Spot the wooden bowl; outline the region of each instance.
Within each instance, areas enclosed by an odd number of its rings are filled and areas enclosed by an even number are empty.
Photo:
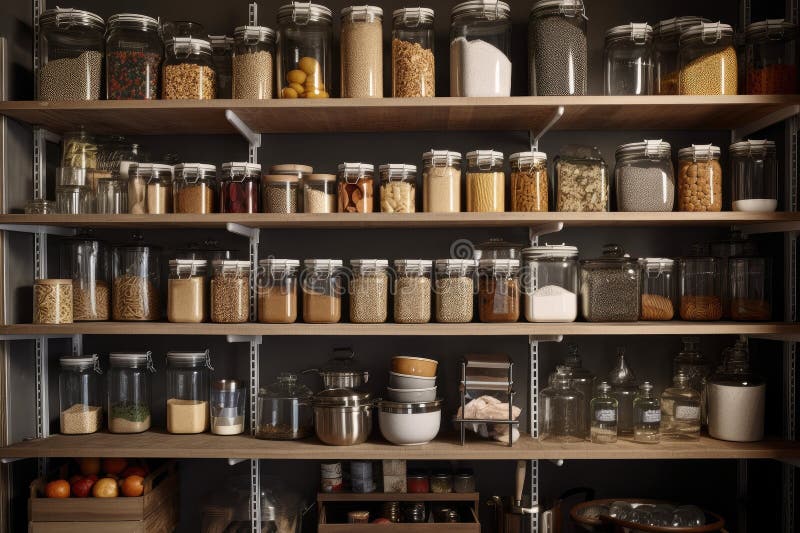
[[[625,501],[638,504],[659,504],[671,502],[661,500],[616,498],[601,499],[584,502],[574,506],[570,511],[570,517],[577,524],[590,531],[620,531],[631,530],[652,533],[706,533],[722,531],[725,523],[724,519],[719,515],[707,510],[703,510],[706,515],[707,522],[704,526],[694,527],[672,527],[650,526],[629,522],[603,515],[593,518],[583,517],[582,512],[583,508],[601,505],[609,506],[616,501]]]
[[[418,357],[402,356],[397,356],[392,358],[392,365],[391,370],[396,373],[424,377],[435,377],[438,364],[436,360]]]

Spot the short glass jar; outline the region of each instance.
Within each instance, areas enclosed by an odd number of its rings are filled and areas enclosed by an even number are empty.
[[[468,469],[464,469],[456,472],[453,476],[453,491],[456,493],[472,493],[476,492],[476,482],[474,472]]]
[[[638,260],[641,270],[641,310],[640,319],[648,321],[659,321],[672,320],[674,316],[677,283],[674,260],[666,258],[643,258]]]
[[[245,423],[247,393],[241,382],[233,379],[221,379],[212,381],[210,399],[210,431],[216,435],[235,435],[240,434],[244,431]]]
[[[772,306],[771,297],[771,261],[765,257],[735,257],[729,259],[728,268],[729,272],[730,308],[730,315],[733,320],[744,321],[767,321],[771,319],[771,310]]]
[[[308,174],[303,181],[303,196],[304,212],[309,213],[335,213],[337,210],[337,179],[336,175],[330,174]]]
[[[298,212],[301,180],[297,176],[285,175],[273,175],[269,174],[262,177],[262,193],[263,197],[262,202],[264,212],[269,213],[290,214]]]
[[[640,269],[636,259],[632,259],[619,245],[610,244],[604,246],[602,257],[580,261],[580,283],[582,311],[585,320],[593,322],[638,321],[640,314]]]
[[[475,293],[475,287],[474,278],[477,261],[469,259],[441,259],[435,261],[435,279],[436,321],[442,323],[464,323],[471,322],[473,318],[473,304]]]
[[[210,286],[210,313],[211,321],[215,323],[243,323],[248,321],[250,313],[250,284],[251,266],[249,261],[235,260],[213,260],[212,265],[212,274]]]
[[[721,290],[721,270],[719,257],[686,257],[679,260],[680,272],[680,315],[683,320],[694,321],[713,321],[720,320],[723,314]]]
[[[528,28],[528,54],[530,81],[529,94],[536,96],[556,96],[585,95],[587,91],[588,67],[587,19],[583,0],[539,0],[534,3],[530,13]]]
[[[719,147],[710,145],[693,145],[689,147],[683,148],[678,151],[678,176],[677,180],[678,200],[678,210],[694,212],[703,211],[710,211],[719,212],[722,208],[722,185],[723,177],[722,170],[719,160],[721,152]]]
[[[182,163],[174,167],[173,197],[174,212],[186,214],[208,214],[214,212],[214,193],[216,186],[216,165],[197,163]]]
[[[648,23],[631,23],[610,28],[605,32],[604,63],[604,94],[615,96],[638,95],[648,95],[653,94],[653,29]]]
[[[172,188],[173,166],[162,164],[138,163],[133,166],[128,182],[128,214],[164,214],[172,212]]]
[[[747,52],[746,81],[746,94],[796,94],[797,88],[796,43],[798,30],[797,25],[782,19],[772,19],[749,24],[746,29]]]
[[[416,209],[416,177],[417,169],[415,165],[405,164],[386,164],[379,167],[380,177],[380,196],[381,212],[392,213],[414,213]]]
[[[428,474],[409,472],[406,477],[406,482],[408,493],[430,493],[430,480]]]
[[[88,187],[78,186],[64,186],[62,187],[57,187],[55,192],[56,198],[57,209],[60,214],[78,215],[83,214],[89,214],[93,213],[94,196]]]
[[[56,203],[57,202],[44,199],[35,199],[30,201],[25,205],[24,212],[26,214],[45,215],[56,214],[58,213]]]
[[[430,477],[430,493],[453,493],[453,477],[449,473],[435,472]]]
[[[466,175],[466,184],[467,212],[503,212],[505,208],[505,184],[504,157],[502,152],[491,150],[478,150],[467,153],[468,168]]]
[[[431,317],[432,272],[432,261],[419,259],[399,259],[394,261],[395,279],[393,296],[394,300],[394,310],[393,315],[395,323],[409,324],[430,323]]]
[[[319,4],[299,2],[292,2],[278,8],[277,84],[281,98],[329,98],[332,86],[332,50],[333,46],[332,13],[330,9]]]
[[[561,245],[533,246],[522,251],[522,262],[521,283],[525,299],[525,319],[530,322],[572,322],[576,320],[578,307],[578,249],[573,246]]]
[[[97,181],[97,191],[95,199],[96,204],[94,211],[99,214],[122,214],[127,213],[128,197],[128,181],[119,177],[114,176]]]
[[[275,31],[265,26],[239,26],[234,29],[234,42],[232,58],[232,99],[271,99],[273,95],[273,80],[275,45]]]
[[[710,20],[694,16],[684,16],[663,20],[654,25],[654,94],[665,95],[679,95],[678,89],[679,69],[679,38],[681,33],[691,27]]]
[[[232,99],[233,70],[233,49],[235,41],[233,37],[222,35],[209,35],[208,37],[211,47],[211,60],[214,67],[216,82],[215,81],[216,94],[215,98],[224,99]],[[192,35],[194,38],[198,35]]]
[[[338,211],[349,213],[373,213],[374,178],[374,165],[365,163],[343,163],[338,166]]]
[[[110,312],[109,269],[109,259],[108,250],[104,243],[86,236],[80,236],[74,239],[66,240],[62,246],[61,261],[61,278],[72,280],[72,315],[74,321],[108,321]]]
[[[150,351],[146,352],[119,352],[109,354],[109,366],[107,386],[108,392],[107,404],[108,420],[108,429],[110,433],[141,433],[151,428],[150,389],[151,374],[155,372]]]
[[[114,247],[112,257],[112,318],[116,321],[146,321],[157,320],[161,317],[160,300],[160,272],[159,249],[142,243],[140,238],[129,244]]]
[[[169,270],[167,305],[167,318],[169,322],[192,323],[201,323],[206,321],[208,304],[207,295],[207,261],[194,259],[174,259],[169,261]]]
[[[765,212],[771,212],[777,209],[778,166],[776,158],[775,142],[766,140],[748,140],[730,144],[729,153],[732,169],[732,207],[734,211]]]
[[[222,172],[219,182],[219,213],[260,213],[260,197],[259,184],[261,177],[261,165],[247,162],[227,162],[222,164]]]
[[[714,22],[695,25],[681,33],[679,40],[679,59],[680,63],[679,80],[679,95],[736,95],[738,82],[737,55],[734,45],[734,32],[730,25]]]
[[[206,432],[209,427],[209,409],[210,371],[213,371],[209,350],[203,351],[172,351],[167,353],[166,388],[166,409],[167,431],[172,434],[196,434]]]
[[[542,152],[521,152],[510,155],[509,159],[511,170],[511,212],[548,212],[549,180],[547,170],[547,155]]]
[[[388,260],[382,259],[355,259],[350,261],[352,272],[349,291],[350,301],[350,322],[355,323],[382,323],[386,321],[388,316],[388,301],[389,285]]]
[[[73,322],[73,284],[72,279],[51,279],[36,279],[33,287],[33,324],[68,324]]]
[[[383,10],[379,7],[370,5],[346,6],[341,12],[340,58],[341,62],[341,98],[383,98],[383,55],[382,24]]]
[[[338,259],[305,259],[304,264],[304,271],[301,277],[301,286],[303,293],[303,321],[307,323],[338,323],[341,319],[341,304],[342,296],[346,292],[342,278],[342,261]]]
[[[617,148],[615,173],[617,204],[617,210],[624,212],[672,212],[674,205],[675,184],[670,143],[658,139],[621,145]]]
[[[102,428],[103,420],[103,414],[102,401],[99,390],[101,373],[98,356],[96,355],[62,357],[58,360],[60,365],[59,384],[60,416],[60,433],[70,435],[95,433]]]
[[[297,382],[297,374],[282,373],[277,376],[277,381],[265,388],[260,389],[257,400],[257,415],[258,425],[255,436],[262,439],[275,440],[293,440],[300,439],[313,435],[313,409],[312,404],[313,392],[305,386]]]
[[[148,16],[137,14],[124,13],[112,15],[108,20],[108,29],[106,37],[105,73],[106,79],[106,100],[151,100],[158,99],[160,95],[161,65],[163,58],[163,47],[158,20]]]
[[[519,319],[520,311],[519,267],[520,263],[518,259],[482,259],[479,263],[479,281],[478,296],[479,318],[481,322],[515,322]]]
[[[297,177],[300,181],[300,187],[302,189],[302,185],[307,176],[310,176],[314,172],[313,167],[307,165],[290,163],[291,164],[277,164],[269,167],[269,175],[292,176]],[[297,196],[297,212],[303,212],[303,197],[301,189]]]
[[[392,35],[392,97],[435,97],[435,63],[434,50],[435,34],[433,25],[434,21],[434,9],[418,7],[399,8],[393,12]]]
[[[461,153],[444,150],[432,150],[423,154],[423,212],[444,212],[448,213],[461,212]]]
[[[213,99],[217,97],[216,91],[217,75],[212,59],[212,50],[210,41],[191,37],[174,37],[165,41],[166,54],[163,69],[163,80],[162,99],[189,99],[198,100]]]
[[[583,146],[571,145],[555,158],[553,166],[554,170],[554,184],[556,204],[556,210],[560,212],[605,212],[610,210],[610,183],[607,166],[600,153],[596,148]]]
[[[297,288],[299,261],[292,259],[283,259],[268,258],[259,261],[259,267],[257,288],[258,306],[258,321],[262,323],[277,323],[281,324],[294,323],[297,318]]]

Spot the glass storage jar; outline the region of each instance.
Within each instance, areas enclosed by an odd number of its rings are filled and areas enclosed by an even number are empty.
[[[682,32],[679,39],[679,95],[736,95],[738,82],[737,55],[733,39],[734,32],[730,25],[715,22],[696,25]]]
[[[590,419],[590,441],[595,444],[600,444],[613,443],[617,442],[618,430],[617,417],[618,411],[618,400],[611,395],[611,386],[607,381],[602,381],[598,386],[596,392],[590,402],[589,412],[586,414]]]
[[[387,320],[388,312],[388,291],[389,285],[388,260],[382,259],[355,259],[350,262],[352,270],[352,278],[350,282],[350,322],[355,323],[382,323]]]
[[[76,167],[58,167],[56,170],[56,188],[61,187],[71,187],[75,186],[80,187],[89,187],[89,173],[95,170]]]
[[[341,62],[341,98],[383,98],[383,75],[382,24],[383,10],[379,7],[370,5],[346,6],[341,12],[340,58]]]
[[[582,359],[579,353],[577,344],[571,343],[567,344],[567,354],[562,361],[557,367],[557,371],[562,371],[566,372],[570,380],[571,387],[581,392],[584,399],[584,407],[586,415],[584,418],[586,434],[588,435],[590,423],[588,414],[589,404],[595,392],[595,382],[596,378],[592,372],[582,366]]]
[[[264,175],[262,178],[262,191],[263,195],[262,204],[265,213],[272,213],[289,214],[298,212],[299,202],[299,192],[301,180],[297,176],[285,175]]]
[[[653,444],[660,442],[661,410],[660,399],[653,394],[653,386],[650,382],[646,381],[640,385],[638,395],[635,397],[633,405],[633,423],[634,441],[642,443]]]
[[[795,94],[797,89],[796,41],[797,37],[797,25],[782,19],[772,19],[749,24],[746,29],[747,51],[746,82],[746,94]]]
[[[467,153],[468,167],[466,177],[467,212],[503,212],[505,208],[505,178],[503,153],[492,150],[478,150]]]
[[[332,11],[323,5],[301,2],[292,2],[280,7],[278,11],[277,82],[281,98],[328,98],[331,92],[332,82],[332,50],[333,46],[332,27]]]
[[[108,391],[108,430],[112,433],[141,433],[151,428],[150,389],[151,374],[155,372],[150,351],[145,352],[118,352],[109,354]]]
[[[609,382],[612,386],[611,391],[611,396],[617,400],[618,406],[617,426],[619,435],[623,435],[628,436],[633,435],[634,430],[633,401],[639,389],[637,380],[633,372],[628,365],[625,356],[624,348],[618,346],[617,351],[617,362],[615,366],[609,374]]]
[[[35,279],[33,290],[33,324],[67,324],[73,322],[73,285],[71,279]]]
[[[537,0],[530,11],[528,30],[529,94],[541,96],[554,96],[585,95],[587,91],[588,63],[587,22],[583,0]]]
[[[637,321],[640,315],[640,270],[636,260],[631,258],[619,245],[604,245],[603,254],[600,258],[580,261],[580,278],[582,313],[586,320],[592,322]]]
[[[203,351],[171,351],[167,353],[166,388],[166,404],[167,432],[174,434],[194,434],[206,432],[209,427],[209,407],[210,371],[213,371],[209,350]]]
[[[213,99],[217,97],[216,89],[217,75],[212,58],[212,51],[211,44],[207,40],[189,37],[175,37],[165,42],[166,53],[163,70],[163,80],[162,99],[192,99],[196,100]]]
[[[273,74],[275,39],[275,31],[265,26],[238,26],[234,32],[234,43],[232,61],[232,98],[237,99],[271,99],[273,95]]]
[[[453,477],[453,491],[456,493],[472,493],[476,492],[476,481],[474,471],[470,469],[464,469],[456,472]]]
[[[510,8],[508,4],[500,0],[469,0],[455,5],[451,12],[450,39],[450,80],[451,96],[474,97],[510,97],[512,63],[510,58],[511,44],[511,31]]]
[[[62,141],[61,162],[61,167],[68,167],[82,169],[94,169],[98,167],[98,155],[99,147],[95,137],[81,130],[82,131],[73,132],[64,134]],[[71,183],[69,184],[85,185],[85,183]]]
[[[342,282],[342,261],[337,259],[305,259],[304,264],[304,271],[300,280],[303,293],[303,320],[307,323],[338,323],[341,318],[341,299],[346,290]]]
[[[481,259],[479,263],[479,283],[478,296],[479,316],[480,322],[516,322],[519,318],[520,293],[519,284],[519,269],[520,261],[516,259]]]
[[[539,436],[539,441],[580,442],[587,437],[586,426],[585,399],[580,391],[572,387],[568,374],[563,370],[559,370],[554,377],[550,385],[540,392],[540,403],[542,411],[542,418]]]
[[[747,140],[730,145],[729,152],[732,168],[732,207],[734,211],[768,212],[775,211],[778,205],[777,197],[778,175],[778,167],[776,157],[775,142],[766,140]]]
[[[547,170],[547,155],[542,152],[521,152],[510,155],[509,159],[511,170],[511,211],[518,212],[548,212],[549,182]]]
[[[233,49],[235,41],[233,37],[222,35],[210,35],[208,37],[211,48],[211,59],[215,73],[215,82],[212,84],[215,88],[215,95],[211,98],[216,98],[225,99],[232,98],[233,70]],[[198,35],[192,35],[192,37],[198,37]]]
[[[689,376],[679,371],[673,378],[673,386],[665,389],[661,396],[661,419],[660,432],[663,438],[673,440],[696,440],[700,438],[701,420],[701,393],[690,386]]]
[[[213,382],[211,387],[210,402],[210,428],[212,433],[218,435],[234,435],[241,434],[244,430],[246,392],[241,382],[231,379],[221,379]]]
[[[373,213],[373,201],[374,187],[373,183],[374,169],[373,164],[359,163],[343,163],[338,166],[338,190],[339,212],[358,213]]]
[[[99,214],[123,214],[127,213],[128,197],[128,181],[117,176],[113,176],[97,181],[97,191],[95,199],[96,205],[95,212]]]
[[[689,384],[693,389],[705,394],[706,381],[711,371],[711,365],[699,350],[700,337],[681,337],[682,346],[681,350],[673,360],[673,374],[684,373],[689,377]]]
[[[290,373],[282,373],[277,376],[277,381],[265,388],[260,389],[257,401],[257,414],[258,426],[255,434],[257,438],[276,440],[295,440],[311,436],[313,432],[313,422],[312,391],[297,381],[297,375]]]
[[[72,215],[87,214],[91,214],[93,210],[94,196],[89,188],[80,186],[56,187],[56,199],[57,209],[60,214],[68,214]]]
[[[604,94],[616,96],[635,95],[648,95],[653,94],[653,30],[651,26],[645,23],[631,23],[610,28],[605,32],[604,63]]]
[[[719,160],[721,151],[719,147],[710,145],[693,145],[689,147],[683,148],[678,151],[678,211],[722,211],[722,183],[723,179],[722,170]]]
[[[169,322],[192,323],[201,323],[206,321],[207,315],[207,261],[194,259],[174,259],[169,261],[169,271],[167,305],[167,318]]]
[[[260,199],[259,184],[261,176],[261,165],[247,162],[226,162],[221,165],[222,172],[219,182],[219,213],[260,213]]]
[[[25,205],[24,212],[26,214],[34,214],[38,215],[53,214],[58,214],[56,203],[57,202],[44,199],[35,199],[30,201]]]
[[[602,212],[609,211],[610,197],[610,183],[606,164],[598,150],[590,147],[572,145],[565,148],[554,160],[554,183],[556,202],[556,210],[562,212]]]
[[[216,186],[216,165],[193,163],[183,163],[175,166],[174,173],[175,174],[172,186],[174,213],[197,214],[208,214],[214,212],[214,194]]]
[[[114,247],[112,258],[112,319],[118,321],[143,321],[158,320],[160,316],[160,281],[159,248],[142,244],[140,239],[130,244]]]
[[[432,261],[419,259],[399,259],[394,261],[395,273],[394,296],[394,319],[395,323],[413,324],[430,322],[431,316],[432,272]]]
[[[678,95],[679,67],[679,38],[681,33],[691,27],[701,23],[710,21],[701,17],[691,16],[683,16],[663,20],[654,25],[654,93],[661,95]]]
[[[109,321],[110,306],[109,277],[109,263],[108,250],[103,242],[84,236],[65,241],[62,247],[61,260],[61,278],[72,280],[72,312],[74,321]]]
[[[141,159],[139,144],[133,143],[128,141],[125,136],[119,135],[112,135],[98,145],[97,164],[97,170],[102,170],[117,174],[124,179],[128,178],[131,164],[137,162]],[[156,93],[153,98],[157,99],[160,93]]]
[[[523,266],[521,276],[523,293],[525,294],[525,319],[530,322],[571,322],[576,320],[578,305],[578,249],[573,246],[562,245],[536,246],[522,250]]]
[[[641,258],[639,262],[641,273],[641,320],[654,321],[672,320],[674,316],[676,292],[676,277],[674,260],[666,258]]]
[[[721,276],[720,258],[712,257],[686,257],[679,260],[680,268],[680,315],[683,320],[700,321],[713,321],[722,319]]]
[[[158,20],[141,14],[122,13],[113,15],[108,20],[108,30],[106,38],[106,54],[105,58],[106,78],[106,100],[151,100],[158,99],[160,94],[161,64],[163,57],[163,47]]]
[[[416,209],[416,177],[417,169],[415,165],[405,164],[387,164],[379,166],[380,178],[380,196],[381,212],[396,213],[414,213]]]
[[[434,21],[434,9],[418,7],[396,9],[393,13],[392,36],[392,97],[435,97],[435,63],[434,50],[435,34],[433,25]]]
[[[670,144],[659,139],[621,145],[617,148],[615,173],[617,204],[617,210],[625,212],[671,212],[674,206],[675,183]]]
[[[60,408],[60,433],[65,434],[91,434],[100,430],[103,422],[103,415],[102,402],[99,391],[99,377],[101,373],[98,355],[74,356],[60,358],[59,390]]]
[[[267,258],[259,261],[257,292],[258,302],[258,321],[262,323],[278,323],[283,324],[296,322],[297,317],[297,285],[299,264],[299,260]]]
[[[435,269],[436,321],[442,323],[464,323],[471,322],[473,318],[473,302],[475,294],[474,275],[477,261],[469,259],[441,259],[435,261]]]
[[[336,175],[330,174],[308,174],[303,181],[303,195],[304,212],[309,213],[335,213],[337,210],[337,190]]]
[[[446,472],[433,472],[430,477],[430,493],[452,493],[454,488],[453,485],[453,479],[452,475]]]
[[[248,260],[212,260],[212,273],[210,295],[211,309],[210,313],[211,321],[215,323],[243,323],[248,321],[250,312],[250,282],[251,266]]]
[[[101,91],[105,37],[105,24],[103,18],[86,10],[56,8],[44,11],[39,18],[39,44],[41,52],[41,63],[38,80],[38,99],[46,101],[89,100],[99,100]]]
[[[269,167],[269,175],[294,176],[299,179],[299,186],[301,190],[298,190],[297,197],[297,212],[303,212],[303,203],[302,186],[307,176],[310,176],[314,172],[313,167],[301,164],[277,164]]]
[[[461,208],[461,153],[444,150],[431,150],[423,154],[423,211],[428,212],[460,212]]]
[[[173,167],[165,164],[138,163],[134,165],[128,183],[128,214],[164,214],[172,212],[172,185]]]
[[[730,307],[731,316],[732,320],[749,321],[766,321],[771,319],[771,267],[770,260],[765,257],[737,257],[730,258],[728,266],[729,271]]]

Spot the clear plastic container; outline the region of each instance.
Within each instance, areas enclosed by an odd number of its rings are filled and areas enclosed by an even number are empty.
[[[578,305],[578,250],[575,246],[557,245],[546,245],[527,248],[522,251],[523,265],[521,276],[523,293],[525,294],[525,319],[530,322],[571,322],[576,320]]]
[[[679,83],[679,95],[736,95],[738,82],[737,55],[734,45],[734,33],[731,25],[715,23],[701,23],[682,32],[679,39],[679,56],[680,60]]]
[[[61,278],[72,280],[72,313],[74,321],[108,321],[110,312],[109,265],[108,250],[103,242],[86,237],[80,237],[63,242],[61,256]]]
[[[470,259],[441,259],[435,261],[435,269],[436,321],[442,323],[464,323],[471,322],[473,318],[473,304],[475,293],[475,285],[474,278],[476,262]]]
[[[101,371],[98,355],[59,358],[60,368],[59,383],[60,417],[60,432],[67,435],[88,434],[94,433],[102,429],[103,419],[103,411],[99,385]]]
[[[36,279],[33,288],[33,324],[68,324],[73,322],[73,285],[71,279],[54,279]]]
[[[450,96],[481,97],[495,96],[500,97],[510,97],[512,64],[510,57],[511,47],[511,31],[510,8],[507,3],[499,0],[468,0],[453,7],[451,13],[450,38]]]
[[[350,322],[355,323],[382,323],[387,320],[388,314],[389,275],[388,270],[388,260],[382,259],[355,259],[350,262],[352,270],[352,277],[349,290],[350,302]]]
[[[432,150],[423,154],[423,211],[428,212],[461,212],[461,153],[444,150]]]
[[[81,130],[82,131],[73,132],[64,134],[62,141],[61,162],[61,167],[77,169],[94,169],[98,167],[98,154],[99,148],[95,137]],[[85,181],[80,182],[64,182],[63,185],[86,185]]]
[[[213,323],[243,323],[248,321],[250,313],[250,280],[251,266],[249,261],[233,260],[212,260],[212,274],[210,286],[210,318]]]
[[[607,166],[600,153],[596,148],[572,145],[565,148],[556,158],[553,163],[554,173],[554,184],[556,203],[556,210],[562,212],[605,212],[610,210],[610,183]]]
[[[796,94],[797,88],[796,43],[798,30],[797,25],[782,19],[772,19],[749,24],[746,29],[747,50],[746,83],[746,94]]]
[[[587,321],[593,322],[638,321],[640,314],[640,270],[637,261],[633,259],[618,245],[611,244],[604,246],[602,257],[594,259],[580,261],[582,314]]]
[[[479,318],[481,322],[515,322],[519,319],[520,307],[519,268],[520,263],[518,259],[482,259],[479,263],[479,281],[478,296]]]
[[[151,100],[158,99],[160,94],[161,68],[164,53],[158,20],[148,16],[137,14],[124,13],[112,15],[108,20],[108,30],[106,38],[105,72],[106,80],[106,100]]]
[[[374,177],[374,165],[365,163],[343,163],[338,166],[338,211],[349,213],[373,213]]]
[[[732,169],[732,207],[734,211],[771,212],[777,210],[778,167],[774,142],[765,140],[749,140],[731,144],[729,150]]]
[[[648,23],[631,23],[609,28],[605,34],[604,61],[604,94],[614,96],[637,95],[649,95],[653,93],[653,29]]]
[[[128,199],[128,181],[117,177],[110,177],[106,179],[102,179],[97,182],[97,192],[95,197],[96,207],[94,211],[99,214],[123,214],[127,213]]]
[[[208,40],[189,37],[175,37],[165,41],[166,54],[163,69],[163,80],[162,99],[189,99],[198,100],[213,99],[217,97],[216,89],[217,77],[216,69],[212,60],[212,47]]]
[[[219,182],[219,213],[260,213],[260,196],[259,185],[261,177],[261,165],[244,162],[226,162],[221,165],[222,172]]]
[[[130,244],[114,247],[112,258],[112,319],[118,321],[144,321],[157,320],[161,317],[160,306],[160,282],[159,249],[151,246],[144,245],[140,239]]]
[[[301,179],[296,176],[286,175],[264,175],[262,178],[262,188],[263,198],[262,203],[264,212],[269,213],[291,214],[302,210],[299,203]]]
[[[189,214],[208,214],[214,212],[214,200],[216,185],[216,165],[196,163],[183,163],[175,166],[174,171],[174,179],[172,185],[174,212]]]
[[[387,164],[379,166],[380,178],[380,196],[381,212],[392,213],[416,213],[416,177],[417,169],[415,165],[405,164]]]
[[[392,35],[392,97],[435,97],[435,63],[434,50],[435,34],[433,25],[434,21],[434,9],[419,7],[398,8],[393,12]]]
[[[275,48],[275,31],[265,26],[238,26],[234,32],[234,42],[232,62],[232,98],[237,99],[271,99],[273,95],[273,79]]]
[[[337,179],[336,175],[330,174],[308,174],[303,181],[303,196],[304,212],[309,213],[335,213],[337,210]]]
[[[172,186],[173,166],[162,164],[139,163],[134,165],[128,183],[128,214],[164,214],[172,212]]]
[[[289,373],[280,373],[276,382],[259,391],[257,402],[257,412],[258,426],[256,432],[256,438],[274,440],[295,440],[311,436],[314,432],[313,423],[312,391],[305,386],[297,382],[297,375]]]
[[[210,431],[216,435],[235,435],[240,434],[244,431],[246,410],[245,403],[247,395],[242,383],[232,379],[223,379],[212,382],[210,398]]]
[[[721,319],[723,313],[721,291],[721,270],[719,257],[687,257],[679,259],[680,271],[680,315],[683,320],[698,321],[715,321]]]
[[[297,306],[298,296],[297,292],[299,261],[291,259],[280,259],[271,258],[259,260],[259,266],[257,290],[258,304],[258,321],[262,323],[279,323],[283,324],[296,322],[297,316]]]
[[[534,3],[530,13],[528,29],[528,54],[530,81],[529,91],[531,95],[552,96],[585,95],[587,91],[588,66],[587,21],[583,0],[539,0]]]
[[[503,153],[492,150],[477,150],[467,153],[468,168],[466,175],[466,184],[467,212],[503,212],[505,208],[505,178]]]
[[[206,432],[209,427],[209,409],[210,371],[213,371],[209,350],[203,351],[171,351],[167,353],[166,388],[166,406],[167,432],[174,434],[194,434]]]
[[[150,351],[146,352],[118,352],[109,354],[109,366],[107,386],[108,394],[107,403],[109,432],[126,434],[131,433],[141,433],[151,428],[151,410],[150,406],[151,398],[151,374],[155,372]]]
[[[693,146],[680,149],[678,153],[678,211],[722,211],[722,190],[723,174],[719,160],[721,152],[719,147],[711,145],[691,145]]]
[[[542,418],[539,433],[539,441],[580,442],[586,439],[586,427],[585,398],[581,392],[572,387],[568,374],[562,370],[558,370],[549,387],[540,391],[540,403],[542,411]]]
[[[394,261],[395,272],[394,295],[394,319],[395,323],[413,324],[430,322],[431,318],[432,273],[432,261],[417,259],[399,259]]]
[[[278,8],[277,84],[281,98],[328,98],[331,92],[332,82],[332,50],[333,46],[332,27],[332,11],[323,5],[301,2],[293,2]]]
[[[639,266],[641,270],[641,309],[640,320],[657,321],[672,320],[675,314],[677,276],[675,270],[675,261],[667,258],[644,258],[639,260]]]
[[[509,159],[511,170],[511,211],[518,212],[546,212],[550,209],[548,203],[549,189],[549,181],[547,169],[547,155],[542,152],[521,152],[510,155]]]
[[[233,50],[235,41],[233,37],[222,35],[209,35],[208,37],[211,47],[211,59],[216,75],[215,87],[216,91],[216,98],[225,99],[232,98],[233,72]],[[191,35],[194,37],[200,37],[197,35]]]
[[[730,302],[730,311],[732,320],[749,321],[767,321],[771,319],[771,292],[772,287],[771,262],[767,257],[736,257],[730,259],[728,265],[729,272]]]
[[[305,259],[304,264],[304,270],[301,280],[301,286],[303,293],[303,321],[307,323],[338,323],[341,318],[341,299],[346,290],[342,281],[342,261],[337,259]]]
[[[382,8],[370,5],[346,6],[341,12],[340,58],[341,64],[341,98],[383,98],[383,89]]]
[[[617,210],[625,212],[671,212],[674,206],[675,183],[670,144],[659,139],[620,145],[616,151],[616,164],[615,171]]]
[[[661,95],[679,95],[678,89],[679,71],[679,38],[681,33],[691,27],[701,23],[710,21],[701,17],[691,16],[683,16],[663,20],[654,25],[654,93]]]
[[[206,321],[207,317],[208,299],[207,294],[208,286],[207,269],[208,265],[207,261],[200,259],[174,259],[169,261],[169,271],[167,305],[167,318],[169,322],[194,323],[201,323]]]

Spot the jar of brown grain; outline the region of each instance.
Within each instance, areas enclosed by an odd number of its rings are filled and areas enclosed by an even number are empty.
[[[678,155],[679,162],[678,175],[678,211],[721,211],[722,205],[722,170],[719,162],[720,154],[720,147],[710,145],[693,145],[679,150]]]
[[[205,214],[214,213],[214,193],[216,182],[216,165],[193,163],[183,163],[175,166],[175,175],[173,183],[173,201],[175,213]]]

